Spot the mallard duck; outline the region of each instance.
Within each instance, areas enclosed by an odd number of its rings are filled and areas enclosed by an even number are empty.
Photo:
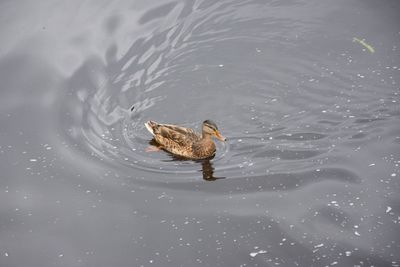
[[[204,159],[215,155],[216,147],[214,142],[211,137],[214,136],[221,141],[225,141],[227,139],[221,135],[216,124],[210,120],[205,120],[202,125],[202,134],[198,134],[192,129],[170,124],[160,124],[154,121],[149,121],[145,123],[147,130],[153,135],[155,140],[161,148],[173,154],[190,159]]]

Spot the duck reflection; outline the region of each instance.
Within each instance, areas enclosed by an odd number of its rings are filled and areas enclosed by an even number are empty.
[[[213,181],[226,178],[227,177],[215,177],[214,174],[214,169],[212,161],[211,160],[215,157],[213,156],[211,157],[206,159],[198,160],[194,160],[194,162],[201,164],[202,168],[202,171],[203,179],[207,181]],[[150,148],[146,151],[156,151],[163,150],[159,144],[153,139],[149,142]],[[190,160],[176,155],[175,155],[166,151],[173,161],[185,161]]]
[[[214,168],[212,163],[210,159],[206,159],[201,161],[202,167],[202,169],[203,179],[207,181],[214,181],[218,179],[223,179],[226,177],[215,177],[214,174]]]

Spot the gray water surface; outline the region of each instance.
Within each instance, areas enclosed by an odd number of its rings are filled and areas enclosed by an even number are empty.
[[[233,0],[211,1],[29,1],[0,2],[0,193],[0,267],[41,266],[212,266],[400,266],[400,122],[399,89],[400,67],[400,3],[396,1],[349,0],[325,1],[285,0],[279,1]],[[201,161],[180,160],[164,152],[145,152],[152,138],[143,125],[148,119],[192,127],[199,131],[202,120],[209,119],[216,121],[227,142],[217,142],[217,154],[213,159]]]

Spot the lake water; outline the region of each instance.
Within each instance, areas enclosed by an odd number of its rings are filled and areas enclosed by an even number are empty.
[[[36,266],[164,266],[400,266],[400,86],[400,1],[347,0],[327,1],[284,0],[278,1],[243,0],[131,1],[31,1],[23,0],[0,3],[0,197],[0,265],[5,267]],[[227,142],[217,142],[217,153],[213,159],[202,161],[179,160],[164,152],[145,152],[152,138],[143,125],[149,119],[187,126],[199,131],[202,120],[209,119],[216,121]]]

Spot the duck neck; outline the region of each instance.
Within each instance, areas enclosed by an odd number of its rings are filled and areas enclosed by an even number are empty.
[[[203,131],[202,134],[202,139],[207,141],[212,140],[211,135]]]
[[[214,142],[210,134],[206,133],[205,134],[203,131],[201,140],[193,144],[193,150],[194,150],[197,157],[202,158],[212,156],[216,149],[215,143]]]

